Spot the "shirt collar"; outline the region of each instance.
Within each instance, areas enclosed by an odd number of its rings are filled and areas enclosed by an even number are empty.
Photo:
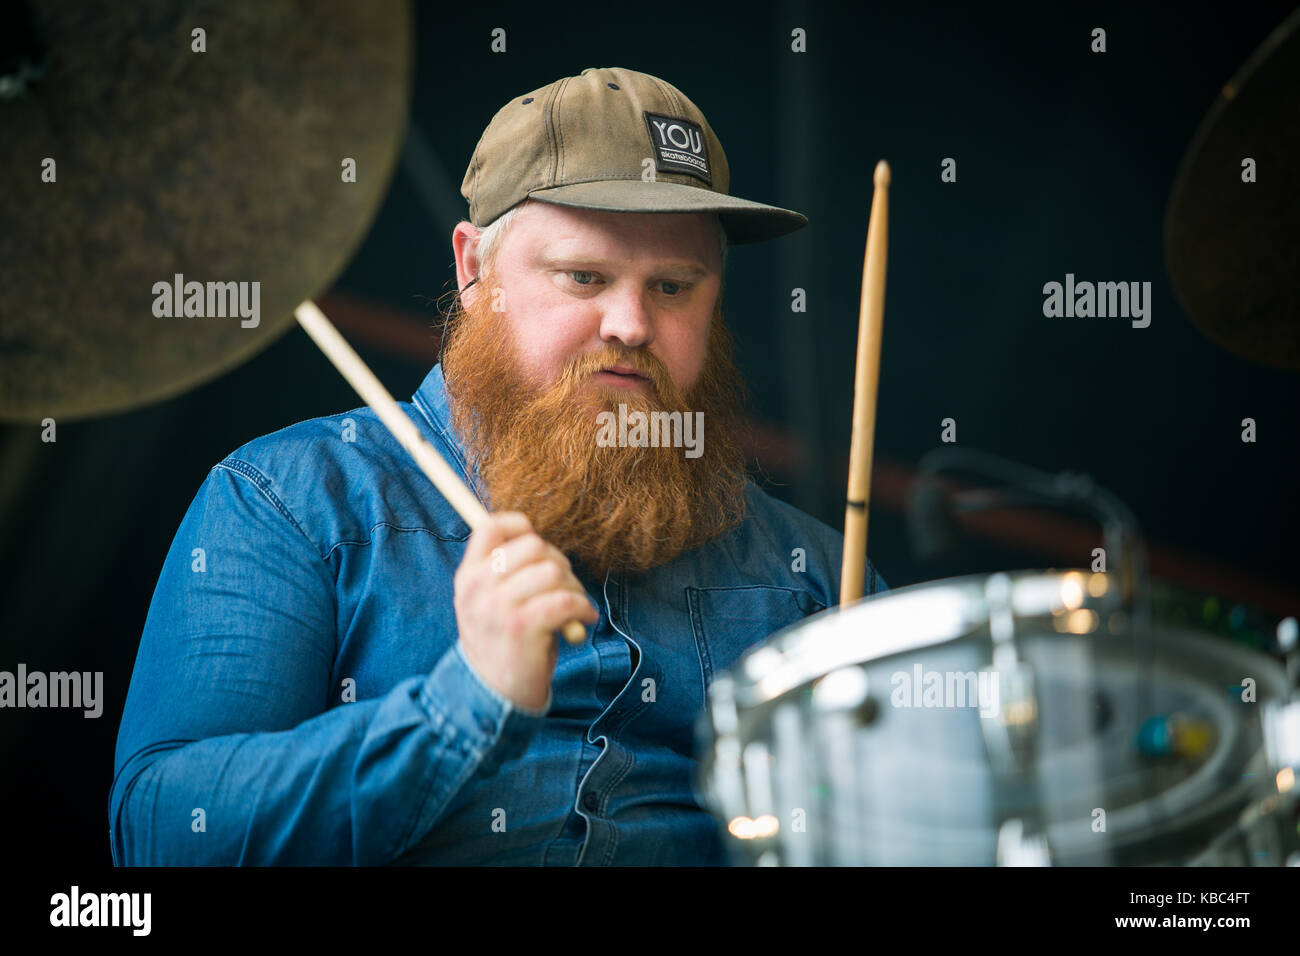
[[[470,484],[466,463],[465,444],[461,435],[452,423],[451,402],[441,367],[440,363],[434,365],[414,394],[411,401],[420,411],[435,434],[443,440],[449,455],[445,455],[464,481]]]

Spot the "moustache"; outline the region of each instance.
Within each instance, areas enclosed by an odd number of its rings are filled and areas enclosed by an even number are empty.
[[[665,399],[675,395],[676,391],[665,365],[652,354],[643,350],[619,350],[609,349],[592,354],[577,357],[568,364],[558,383],[558,389],[568,394],[582,387],[593,375],[613,368],[630,369],[647,381],[656,396]]]

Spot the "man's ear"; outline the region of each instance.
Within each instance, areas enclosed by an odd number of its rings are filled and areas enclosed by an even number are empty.
[[[480,273],[481,264],[478,253],[478,244],[482,231],[468,221],[460,221],[453,230],[452,240],[455,256],[458,288],[463,292]]]

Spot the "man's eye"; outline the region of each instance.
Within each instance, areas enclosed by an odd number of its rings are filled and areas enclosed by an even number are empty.
[[[594,273],[586,271],[570,271],[568,274],[572,277],[587,277],[587,281],[583,281],[577,278],[572,279],[576,284],[585,286],[593,284],[594,280]]]
[[[665,289],[666,293],[672,297],[676,297],[682,294],[687,290],[688,286],[682,283],[669,280],[662,280],[660,285],[666,287],[674,287],[670,289]]]

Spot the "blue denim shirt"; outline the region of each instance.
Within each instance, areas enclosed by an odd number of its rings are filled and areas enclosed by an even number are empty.
[[[588,641],[576,647],[561,640],[548,708],[539,713],[520,709],[485,684],[468,663],[457,640],[452,582],[470,530],[367,407],[294,425],[243,446],[211,470],[186,513],[167,556],[146,621],[119,732],[109,808],[112,853],[116,864],[376,864],[635,865],[724,863],[719,826],[696,799],[694,724],[712,678],[774,632],[838,602],[842,537],[831,528],[747,483],[747,518],[739,528],[644,574],[614,573],[595,581],[573,564],[601,616]],[[442,369],[436,365],[403,410],[463,479],[468,478],[462,445],[451,425]],[[869,562],[864,594],[884,588]]]

